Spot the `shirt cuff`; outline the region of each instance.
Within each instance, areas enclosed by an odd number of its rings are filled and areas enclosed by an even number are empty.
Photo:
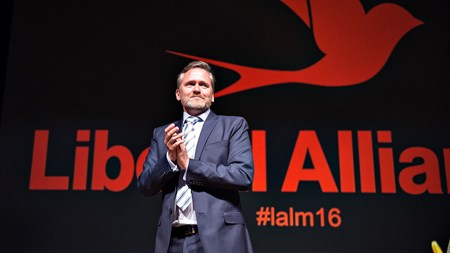
[[[169,157],[168,151],[166,154],[166,158],[170,166],[171,170],[175,172],[179,170],[178,169],[177,165],[173,163]]]

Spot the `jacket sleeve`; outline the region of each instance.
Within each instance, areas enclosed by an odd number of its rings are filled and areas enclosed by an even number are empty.
[[[193,186],[197,185],[203,187],[245,191],[250,189],[253,179],[254,168],[251,144],[249,136],[249,128],[245,119],[240,117],[235,117],[231,124],[226,127],[218,127],[213,131],[211,135],[223,135],[222,140],[207,143],[201,156],[200,160],[190,159],[187,171],[186,178],[187,184]],[[226,129],[226,131],[221,130]]]
[[[141,192],[146,195],[154,195],[162,190],[162,189],[178,172],[172,170],[166,157],[166,149],[161,136],[165,136],[164,135],[163,127],[159,127],[154,130],[148,154],[147,154],[142,173],[139,175],[137,184]]]

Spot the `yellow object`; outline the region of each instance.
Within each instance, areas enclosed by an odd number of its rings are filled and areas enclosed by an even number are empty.
[[[432,241],[431,245],[432,247],[433,253],[443,253],[442,249],[440,247],[436,241]]]

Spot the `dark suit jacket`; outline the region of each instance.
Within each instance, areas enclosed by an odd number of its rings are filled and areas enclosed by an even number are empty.
[[[253,160],[247,122],[241,117],[216,115],[211,111],[204,123],[201,133],[198,140],[194,159],[190,159],[187,171],[186,182],[192,189],[192,196],[196,214],[200,237],[206,253],[215,253],[219,252],[226,253],[252,252],[252,247],[241,209],[239,191],[249,190],[253,179]],[[162,190],[162,212],[158,224],[155,253],[166,252],[169,246],[178,180],[180,172],[173,172],[166,158],[167,149],[164,143],[164,130],[168,125],[159,127],[154,130],[149,153],[144,164],[144,169],[138,180],[138,186],[145,195],[154,195]],[[181,121],[176,121],[175,124],[182,130]]]

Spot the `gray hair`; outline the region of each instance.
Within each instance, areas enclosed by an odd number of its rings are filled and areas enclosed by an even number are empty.
[[[210,65],[205,62],[201,61],[194,61],[190,63],[181,71],[177,78],[177,89],[180,87],[182,79],[185,73],[192,69],[197,68],[203,69],[204,70],[208,72],[210,76],[213,93],[215,90],[215,78],[211,68]]]

